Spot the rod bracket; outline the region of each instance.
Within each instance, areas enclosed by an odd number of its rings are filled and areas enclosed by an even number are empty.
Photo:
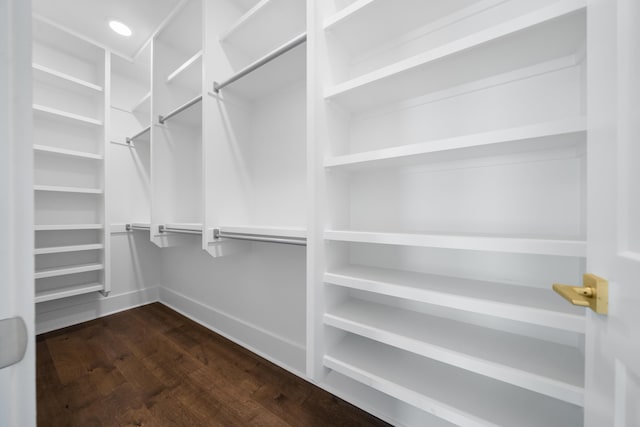
[[[125,229],[127,232],[132,231],[132,224],[128,224],[130,223],[126,224],[125,225]]]

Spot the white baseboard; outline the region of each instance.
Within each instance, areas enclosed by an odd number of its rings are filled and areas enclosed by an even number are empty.
[[[70,326],[95,319],[129,309],[154,302],[158,301],[158,287],[152,287],[125,293],[92,300],[70,305],[66,305],[44,312],[37,312],[36,317],[36,334],[39,334]]]
[[[304,346],[287,339],[260,327],[230,315],[218,309],[203,304],[177,292],[161,287],[159,291],[159,301],[164,304],[194,321],[234,342],[260,356],[302,378],[306,378],[305,371],[306,351]]]

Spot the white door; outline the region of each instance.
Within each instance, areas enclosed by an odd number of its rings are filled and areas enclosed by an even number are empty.
[[[586,338],[586,378],[585,425],[591,427],[640,427],[640,82],[640,2],[636,0],[590,0],[588,18],[588,112],[589,116],[588,177],[588,248],[587,271],[609,280],[609,313],[605,317],[589,311]]]
[[[0,366],[7,365],[22,354],[20,340],[25,341],[24,326],[26,326],[26,352],[20,362],[0,369],[0,427],[24,427],[35,426],[35,362],[33,260],[33,210],[31,116],[31,2],[24,0],[0,0],[0,225],[1,229],[0,242]]]

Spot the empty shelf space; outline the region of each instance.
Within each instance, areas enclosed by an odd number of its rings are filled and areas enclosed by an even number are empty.
[[[32,108],[35,112],[48,114],[57,117],[84,123],[98,126],[102,126],[103,122],[99,120],[92,118],[61,110],[57,109],[36,104],[33,104]]]
[[[373,47],[407,34],[419,28],[429,24],[429,30],[447,25],[451,20],[455,21],[487,8],[487,6],[474,4],[474,0],[449,0],[445,2],[431,2],[420,0],[404,0],[400,8],[396,0],[358,0],[345,7],[326,19],[324,23],[324,29],[336,37],[355,55],[367,52]],[[387,19],[391,15],[395,19]]]
[[[285,87],[290,87],[297,83],[304,84],[306,73],[306,47],[305,43],[298,44],[289,50],[271,59],[270,55],[286,45],[293,45],[307,35],[300,33],[278,46],[273,50],[230,76],[223,76],[214,82],[214,91],[217,90],[219,84],[229,85],[218,90],[222,95],[228,90],[247,100],[252,100],[265,97]],[[265,59],[270,59],[265,63],[261,63]],[[217,93],[211,93],[212,96],[218,96]]]
[[[85,264],[68,266],[58,267],[53,267],[36,270],[34,277],[36,279],[40,279],[44,278],[61,276],[94,271],[104,270],[104,265],[99,263],[94,264]]]
[[[85,284],[70,286],[58,289],[36,292],[35,299],[35,303],[40,303],[74,296],[84,294],[101,291],[104,291],[104,285],[99,283],[88,283],[90,284]]]
[[[529,237],[509,237],[488,235],[460,234],[399,233],[339,230],[326,230],[325,239],[329,240],[362,243],[385,244],[452,249],[533,254],[578,257],[586,257],[586,242],[582,240]]]
[[[174,71],[168,75],[166,82],[167,84],[178,83],[182,82],[183,80],[189,82],[191,86],[195,80],[196,84],[200,82],[202,73],[202,61],[203,51],[200,50],[182,64]]]
[[[102,160],[103,156],[99,154],[90,153],[54,147],[35,144],[33,148],[35,152],[47,153],[48,154],[64,156],[80,158],[95,160]]]
[[[567,0],[449,43],[328,88],[325,93],[325,98],[335,102],[352,111],[361,111],[412,98],[428,93],[551,60],[576,54],[584,43],[586,22],[584,10],[586,3],[582,0]]]
[[[89,188],[70,187],[58,186],[34,185],[34,190],[41,192],[61,192],[70,193],[93,194],[103,194],[103,189]]]
[[[474,134],[364,152],[332,157],[325,162],[325,167],[337,167],[356,170],[363,168],[403,166],[421,163],[429,161],[449,161],[472,157],[510,154],[537,150],[556,149],[567,147],[575,147],[586,142],[586,120],[583,116],[564,120]]]
[[[582,408],[523,389],[385,345],[352,335],[345,338],[324,356],[324,365],[337,372],[457,425],[472,426],[517,426],[521,427],[548,426],[582,426]]]
[[[583,405],[583,387],[584,375],[583,356],[577,348],[490,329],[469,324],[360,300],[352,300],[324,314],[324,324],[435,360],[562,400],[577,405]]]
[[[104,229],[103,224],[60,224],[58,225],[35,225],[34,228],[35,231],[59,231],[82,230],[99,230]]]
[[[272,236],[296,238],[306,238],[307,234],[306,229],[299,227],[288,227],[266,226],[253,226],[237,225],[229,226],[221,225],[219,228],[221,232],[252,235],[259,236]]]
[[[54,86],[60,87],[66,90],[75,91],[81,91],[89,93],[98,93],[103,91],[103,87],[87,81],[83,80],[62,72],[58,71],[37,63],[33,63],[32,66],[34,74],[34,79]]]
[[[47,247],[37,248],[33,251],[35,255],[50,254],[60,253],[75,252],[88,251],[105,249],[103,244],[83,244],[81,245],[64,246],[52,247]]]
[[[324,282],[334,285],[460,310],[579,333],[584,333],[585,329],[584,311],[570,305],[556,295],[552,290],[458,278],[396,270],[353,265],[334,269],[324,274]]]
[[[257,59],[305,30],[306,25],[305,2],[297,0],[261,0],[243,15],[224,33],[220,35],[220,41],[239,49],[253,60]]]

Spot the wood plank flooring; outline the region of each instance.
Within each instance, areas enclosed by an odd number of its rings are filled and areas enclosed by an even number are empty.
[[[38,426],[349,426],[383,426],[387,424],[214,333],[159,303],[155,303],[38,336],[37,341],[37,391]]]

